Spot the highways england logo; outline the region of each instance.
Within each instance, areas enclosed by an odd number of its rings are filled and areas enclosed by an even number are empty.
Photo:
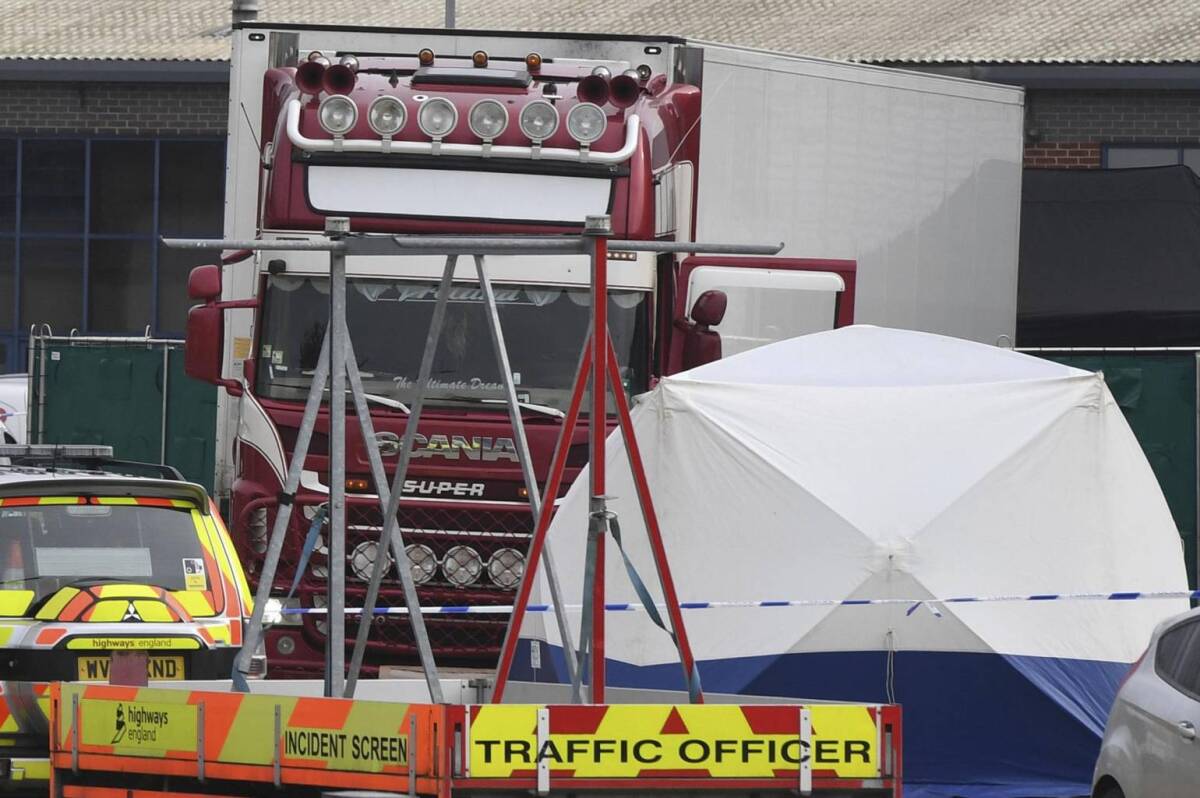
[[[170,720],[168,711],[150,710],[134,704],[119,703],[116,707],[114,729],[110,745],[129,744],[152,744],[158,741],[160,733],[164,731]]]

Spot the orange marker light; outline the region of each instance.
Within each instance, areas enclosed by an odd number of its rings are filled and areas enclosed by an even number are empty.
[[[418,54],[418,59],[421,66],[430,66],[434,61],[434,52],[428,48],[421,49]]]
[[[541,54],[534,52],[530,52],[525,58],[525,62],[526,66],[529,71],[537,71],[540,69],[543,60]]]
[[[473,65],[478,68],[485,68],[488,64],[488,54],[482,50],[478,50],[473,53],[472,58]]]
[[[345,485],[347,491],[352,492],[367,492],[370,487],[368,479],[356,478],[347,478]]]

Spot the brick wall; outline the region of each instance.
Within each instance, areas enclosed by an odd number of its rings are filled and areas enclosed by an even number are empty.
[[[1200,144],[1200,91],[1141,90],[1079,91],[1055,90],[1029,90],[1026,96],[1026,166],[1049,168],[1100,168],[1103,144],[1167,145],[1185,145]]]
[[[1101,164],[1101,147],[1099,143],[1074,142],[1037,142],[1026,144],[1024,152],[1024,163],[1026,167],[1041,168],[1098,168]]]
[[[59,83],[18,84],[10,81],[0,84],[0,107],[6,111],[0,118],[0,133],[31,135],[44,134],[135,135],[223,135],[227,126],[227,85],[220,83],[213,84]]]

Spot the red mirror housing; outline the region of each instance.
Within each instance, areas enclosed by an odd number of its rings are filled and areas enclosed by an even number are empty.
[[[696,300],[691,311],[691,319],[696,325],[714,326],[720,324],[726,312],[728,300],[726,293],[719,290],[706,290]]]
[[[219,299],[222,291],[222,282],[221,267],[217,265],[203,265],[194,268],[190,271],[187,284],[187,291],[189,298],[200,301],[209,302]]]
[[[223,342],[224,325],[223,318],[224,312],[222,308],[214,306],[194,306],[188,311],[185,350],[185,372],[188,376],[206,382],[219,385],[224,384],[222,377]],[[200,269],[217,267],[200,267],[192,272],[192,277]]]

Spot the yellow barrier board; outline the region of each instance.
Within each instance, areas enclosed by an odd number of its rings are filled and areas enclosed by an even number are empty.
[[[545,761],[553,771],[581,778],[631,778],[662,774],[723,778],[770,778],[799,769],[802,762],[809,762],[814,772],[826,771],[843,778],[876,778],[880,776],[879,728],[873,708],[856,705],[810,705],[811,741],[799,739],[799,708],[790,706],[670,705],[549,706],[548,730],[539,743],[537,705],[490,705],[471,708],[469,762],[471,778],[508,778],[527,774]]]

